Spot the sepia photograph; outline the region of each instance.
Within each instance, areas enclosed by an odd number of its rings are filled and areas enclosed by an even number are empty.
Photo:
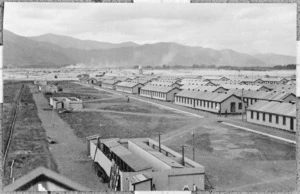
[[[285,4],[151,3],[35,3],[5,2],[3,21],[3,89],[2,145],[4,172],[3,177],[4,191],[89,191],[137,193],[200,193],[204,191],[294,191],[296,187],[296,63],[297,48],[296,33],[297,4]]]

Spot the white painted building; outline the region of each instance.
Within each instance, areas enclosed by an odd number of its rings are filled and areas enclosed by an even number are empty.
[[[88,154],[101,168],[110,179],[109,184],[111,184],[112,188],[117,191],[151,191],[154,184],[157,191],[182,191],[184,186],[188,185],[191,189],[194,183],[199,190],[204,190],[205,171],[203,166],[187,158],[161,144],[161,150],[159,150],[159,143],[149,138],[129,139],[117,139],[91,140],[88,139]]]
[[[144,85],[139,83],[129,82],[121,82],[117,84],[116,85],[116,90],[119,91],[126,93],[137,94],[141,93],[140,92],[140,90]]]
[[[70,109],[83,109],[83,104],[82,100],[75,97],[50,97],[50,102],[49,102],[51,106],[55,109],[63,109],[61,108]]]
[[[111,80],[103,80],[101,84],[101,87],[110,89],[115,90],[116,88],[116,84],[120,83],[122,81],[113,79]]]
[[[174,101],[175,95],[181,91],[182,90],[176,87],[159,86],[151,85],[147,85],[141,88],[140,96],[156,99],[166,101]]]
[[[206,111],[215,113],[224,114],[239,114],[243,113],[245,106],[241,99],[235,95],[231,93],[224,92],[224,93],[211,92],[195,91],[187,90],[183,90],[176,95],[175,100],[175,104],[188,107]]]
[[[296,129],[296,105],[293,103],[280,102],[276,102],[272,101],[274,102],[259,102],[254,105],[247,108],[247,121],[253,123],[267,126],[285,130],[290,131],[295,131]]]

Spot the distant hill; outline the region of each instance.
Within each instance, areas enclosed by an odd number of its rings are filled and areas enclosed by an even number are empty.
[[[223,65],[238,66],[242,67],[247,66],[262,66],[277,65],[296,63],[296,57],[272,54],[270,56],[266,55],[259,55],[253,56],[248,54],[240,53],[230,49],[218,50],[207,48],[186,46],[170,42],[165,42],[150,44],[139,45],[131,42],[116,44],[86,40],[81,40],[65,36],[60,36],[49,34],[33,37],[22,37],[4,29],[4,63],[5,67],[62,67],[79,64],[88,67],[131,67],[135,65],[150,66],[174,65],[189,66],[196,64],[200,65],[202,64],[219,66]]]
[[[270,53],[266,54],[257,54],[253,56],[263,61],[268,64],[273,65],[278,65],[295,64],[296,62],[296,58],[292,56],[282,55]]]
[[[55,44],[63,48],[74,48],[87,50],[96,49],[107,49],[125,47],[131,47],[140,46],[137,44],[132,42],[128,42],[117,44],[96,41],[90,40],[82,40],[71,37],[58,35],[52,34],[45,34],[45,35],[29,37],[30,39],[41,42],[46,42]]]

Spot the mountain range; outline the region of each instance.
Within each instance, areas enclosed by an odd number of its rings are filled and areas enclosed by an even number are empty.
[[[188,66],[195,64],[201,65],[201,64],[221,66],[225,65],[230,66],[266,66],[296,64],[296,57],[271,53],[267,54],[261,54],[251,55],[235,51],[230,49],[216,50],[209,48],[187,46],[172,42],[162,42],[151,44],[146,44],[140,45],[133,42],[126,42],[118,44],[88,40],[82,40],[71,37],[52,34],[47,34],[39,36],[26,37],[15,34],[7,30],[4,30],[4,47],[3,51],[4,55],[4,67],[14,68],[17,67],[28,67],[49,68],[64,67],[72,65],[82,67],[119,67],[128,68],[136,65],[149,66],[175,65]]]

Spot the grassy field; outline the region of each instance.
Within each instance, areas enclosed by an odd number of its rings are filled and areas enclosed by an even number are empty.
[[[41,125],[37,112],[36,106],[32,98],[32,95],[29,90],[28,86],[25,85],[24,89],[22,91],[22,95],[18,113],[14,129],[13,137],[11,143],[5,166],[4,183],[5,185],[11,182],[11,179],[9,178],[10,172],[10,165],[14,159],[13,173],[13,177],[16,179],[28,173],[34,169],[40,166],[44,166],[56,171],[56,166],[53,160],[50,152],[48,148],[48,143],[46,140],[46,135],[45,131]],[[14,94],[14,92],[6,92],[6,89],[4,92],[7,97],[11,94]]]
[[[139,113],[160,114],[168,114],[164,116],[173,115],[182,116],[182,114],[176,113],[173,111],[168,109],[160,108],[157,106],[145,103],[137,100],[132,99],[131,98],[129,103],[127,102],[127,98],[121,97],[116,97],[118,98],[107,99],[94,103],[86,103],[85,106],[87,108],[99,109],[112,111],[125,112]]]
[[[113,137],[124,138],[151,137],[156,136],[157,132],[166,133],[176,129],[182,127],[189,122],[184,119],[176,118],[172,118],[153,116],[135,115],[116,113],[87,112],[71,112],[73,113],[61,114],[60,113],[60,117],[68,123],[75,131],[75,133],[78,137],[83,139],[88,136],[96,134],[100,134],[104,138],[111,138]]]
[[[71,92],[80,93],[91,93],[104,94],[111,95],[111,94],[107,92],[101,91],[91,88],[83,86],[67,81],[61,81],[63,82],[58,82],[58,86],[61,86],[63,88],[63,92],[68,92],[73,93]]]
[[[196,161],[205,166],[206,173],[213,186],[221,190],[226,189],[246,191],[263,191],[268,190],[273,191],[277,191],[278,187],[284,190],[291,190],[295,189],[295,183],[291,180],[295,180],[295,169],[296,165],[295,158],[296,151],[294,145],[277,141],[258,135],[239,130],[227,128],[219,124],[209,125],[204,125],[195,129],[195,138],[194,140],[196,157]],[[187,134],[181,137],[176,138],[171,141],[166,142],[166,145],[180,153],[181,149],[178,145],[187,144],[186,153],[187,157],[192,158],[192,148],[193,142],[191,134]],[[264,186],[259,184],[264,182],[268,186]],[[279,177],[284,177],[281,179],[275,180]]]
[[[3,114],[2,120],[3,118],[2,129],[2,137],[3,139],[2,146],[4,149],[6,144],[7,144],[9,137],[9,132],[13,118],[13,114],[14,110],[16,107],[16,100],[22,86],[22,84],[21,82],[17,82],[5,81],[4,84],[4,97],[3,112],[2,116]],[[5,149],[1,150],[4,151],[4,150]]]

